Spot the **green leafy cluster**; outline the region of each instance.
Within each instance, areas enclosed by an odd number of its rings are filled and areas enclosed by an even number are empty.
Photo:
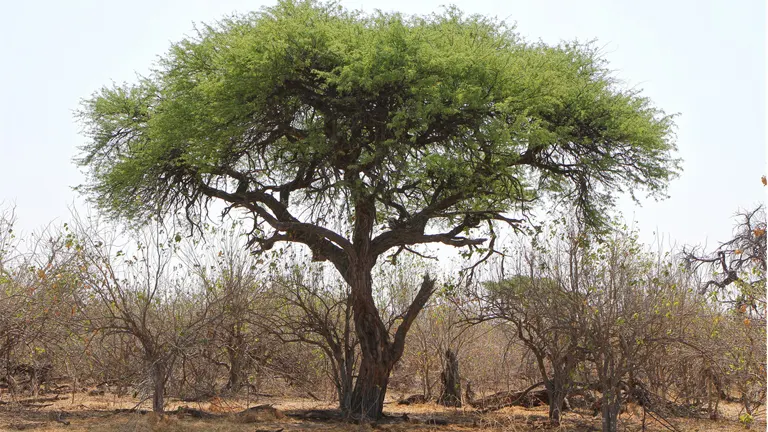
[[[292,192],[290,204],[337,210],[363,196],[375,201],[377,222],[395,220],[403,224],[437,203],[449,203],[430,216],[451,225],[473,213],[483,219],[497,212],[525,213],[537,199],[548,195],[577,205],[588,222],[598,223],[616,191],[643,188],[655,196],[663,195],[667,182],[678,173],[679,161],[674,158],[673,120],[636,91],[622,89],[592,44],[566,43],[556,46],[526,42],[504,23],[481,16],[466,16],[452,7],[430,16],[412,17],[394,13],[365,14],[314,1],[284,1],[255,13],[232,17],[198,30],[197,36],[175,44],[150,75],[133,84],[105,87],[84,102],[80,115],[90,139],[76,163],[86,168],[89,181],[80,189],[114,216],[138,217],[163,209],[185,209],[193,217],[208,199],[239,190],[277,194]],[[313,224],[327,217],[322,211],[315,211]]]

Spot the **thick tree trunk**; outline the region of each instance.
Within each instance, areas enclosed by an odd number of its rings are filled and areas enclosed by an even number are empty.
[[[390,373],[393,365],[386,362],[381,362],[371,361],[364,357],[361,363],[360,370],[352,394],[349,414],[353,417],[364,419],[379,419],[382,415],[384,399],[386,392]]]
[[[461,389],[458,360],[456,354],[450,349],[446,349],[441,378],[443,387],[441,395],[438,399],[438,403],[445,406],[462,407],[461,396]]]
[[[347,281],[351,286],[355,326],[361,350],[361,364],[352,394],[348,414],[352,416],[370,419],[379,419],[382,414],[384,398],[386,391],[390,373],[397,358],[394,358],[387,329],[380,317],[372,297],[372,280],[370,270],[373,263],[366,264],[350,268]]]
[[[426,275],[414,300],[405,313],[402,321],[391,339],[388,329],[384,324],[373,301],[371,271],[373,260],[362,264],[349,266],[344,277],[350,285],[352,293],[355,328],[358,338],[361,356],[360,368],[352,394],[349,415],[369,419],[377,419],[382,416],[383,404],[391,371],[402,355],[406,336],[413,321],[434,291],[435,281]]]
[[[371,272],[379,255],[372,250],[372,235],[376,221],[376,203],[374,197],[356,190],[353,194],[355,212],[352,233],[352,253],[347,256],[349,260],[336,260],[334,264],[350,286],[355,327],[359,343],[361,355],[360,371],[353,390],[350,408],[352,416],[359,415],[366,418],[377,419],[382,415],[383,403],[391,370],[402,354],[406,334],[413,321],[434,291],[434,280],[426,276],[418,293],[406,312],[400,325],[395,332],[394,340],[390,340],[389,331],[382,321],[373,299]],[[351,182],[360,181],[360,178],[355,175],[344,179]]]

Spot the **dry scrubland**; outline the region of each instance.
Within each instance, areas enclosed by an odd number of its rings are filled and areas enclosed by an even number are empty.
[[[101,250],[107,244],[82,226],[39,237],[40,251],[6,261],[0,309],[0,427],[9,430],[177,431],[382,430],[642,430],[643,405],[662,418],[646,417],[646,430],[688,431],[765,429],[765,351],[765,213],[759,208],[738,220],[734,241],[739,250],[763,254],[761,259],[742,260],[747,252],[731,253],[727,262],[742,279],[715,299],[698,290],[708,279],[684,268],[680,258],[662,259],[643,250],[634,237],[621,231],[599,248],[583,247],[565,232],[541,250],[520,243],[518,253],[538,266],[507,263],[505,272],[456,291],[446,286],[427,301],[408,332],[401,357],[388,373],[382,420],[378,414],[358,423],[341,419],[363,418],[350,405],[362,366],[348,287],[316,267],[295,265],[263,269],[250,264],[253,258],[228,230],[201,250],[173,238],[162,259],[140,250],[126,262]],[[390,332],[397,332],[411,295],[433,279],[422,276],[417,262],[402,260],[398,266],[383,267],[376,275],[379,307]],[[430,403],[405,406],[398,402],[420,398]],[[174,295],[161,296],[154,287],[162,287]],[[692,252],[686,260],[704,261]],[[281,255],[283,262],[299,258]]]
[[[203,250],[168,248],[166,261],[150,256],[125,263],[101,252],[99,243],[73,243],[90,232],[83,229],[59,232],[38,252],[6,262],[5,290],[0,291],[0,350],[0,427],[4,430],[180,431],[403,430],[642,430],[643,405],[663,414],[661,421],[648,415],[645,430],[699,431],[765,429],[765,302],[760,280],[738,283],[739,290],[722,290],[723,296],[715,299],[694,289],[704,284],[696,272],[684,271],[679,259],[668,262],[641,252],[635,239],[619,231],[603,250],[569,246],[570,236],[557,237],[545,251],[520,245],[519,255],[548,266],[527,268],[507,264],[506,272],[456,293],[445,289],[434,295],[411,325],[402,356],[390,372],[382,419],[358,423],[341,419],[361,417],[348,406],[361,365],[347,287],[315,267],[290,266],[268,278],[250,263],[253,257],[226,231]],[[404,260],[377,273],[377,291],[385,293],[379,308],[394,332],[411,294],[424,284],[417,262]],[[748,263],[735,274],[764,276],[765,218],[761,208],[741,219],[735,230],[738,248],[763,253],[763,260],[743,260],[731,251],[729,265]],[[164,277],[131,273],[140,261],[149,269],[167,269],[171,256],[188,259]],[[577,267],[579,282],[572,291],[562,289],[576,277],[558,271]],[[105,268],[131,277],[97,279]],[[145,287],[165,286],[175,296],[162,297]],[[398,402],[418,397],[429,403],[405,406]],[[618,275],[632,283],[612,283],[607,275]],[[618,420],[605,427],[606,417],[619,412]],[[465,408],[447,408],[460,400]]]
[[[300,398],[261,398],[255,401],[215,398],[210,401],[193,403],[170,400],[165,414],[147,412],[151,405],[144,403],[134,413],[125,411],[136,407],[138,400],[109,394],[97,396],[76,393],[73,401],[71,394],[58,396],[59,400],[44,400],[39,408],[17,408],[11,403],[0,408],[0,430],[28,430],[40,432],[58,431],[155,432],[210,431],[214,432],[337,431],[357,432],[378,430],[387,431],[535,431],[539,430],[588,432],[600,430],[600,418],[587,409],[579,409],[566,413],[560,426],[552,426],[547,422],[547,406],[533,408],[509,407],[485,414],[469,408],[447,408],[433,403],[405,406],[397,404],[395,398],[388,398],[385,407],[386,417],[378,422],[362,424],[333,419],[323,420],[311,419],[315,416],[334,413],[335,404]],[[672,418],[672,426],[681,431],[744,431],[745,427],[738,422],[739,404],[727,403],[720,406],[722,418],[716,421],[706,419]],[[642,431],[642,408],[631,404],[621,416],[620,430]],[[758,431],[766,429],[765,412],[762,408],[751,428]],[[666,431],[671,430],[647,416],[646,431]],[[244,414],[247,408],[267,405],[276,409],[260,409]],[[198,410],[211,418],[200,419]],[[10,402],[6,396],[2,402]]]
[[[425,17],[351,12],[330,3],[284,0],[267,9],[205,26],[161,57],[156,71],[136,83],[105,87],[84,100],[78,113],[87,140],[76,160],[87,179],[78,189],[99,211],[32,235],[16,234],[14,209],[0,210],[0,390],[4,391],[0,426],[24,430],[172,431],[389,430],[641,430],[643,404],[674,422],[663,425],[649,418],[646,430],[722,430],[765,427],[766,377],[766,220],[764,206],[739,211],[732,239],[711,250],[694,247],[658,254],[611,211],[619,190],[635,196],[665,198],[669,181],[681,174],[673,119],[635,88],[624,88],[597,44],[528,42],[501,21],[448,8]],[[398,405],[394,396],[414,395],[443,405]],[[459,252],[452,261],[430,256],[435,245]],[[139,401],[114,395],[146,398],[141,413],[127,411]],[[237,400],[246,393],[262,395],[259,400]],[[57,392],[75,398],[49,399]]]

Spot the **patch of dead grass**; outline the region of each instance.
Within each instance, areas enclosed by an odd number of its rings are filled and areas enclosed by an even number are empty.
[[[174,415],[172,411],[189,403],[173,400],[169,401],[166,414],[113,413],[115,409],[133,408],[139,401],[128,397],[119,398],[113,395],[95,396],[77,394],[73,403],[71,397],[53,402],[51,406],[36,410],[0,410],[0,431],[27,430],[38,432],[157,432],[236,432],[275,431],[283,427],[284,432],[309,431],[369,432],[378,431],[400,432],[411,431],[457,432],[462,431],[488,431],[525,432],[546,430],[556,432],[587,432],[600,431],[600,417],[583,410],[565,413],[561,427],[552,427],[547,424],[547,406],[534,408],[510,407],[492,413],[480,414],[469,408],[447,408],[433,403],[406,406],[389,403],[385,404],[385,412],[391,416],[409,417],[411,421],[383,422],[374,425],[331,422],[302,421],[282,415],[284,410],[309,410],[334,408],[334,404],[301,399],[273,398],[258,400],[259,404],[269,407],[236,414],[255,404],[246,400],[214,399],[208,402],[193,404],[198,409],[217,414],[218,418],[202,419]],[[674,418],[670,420],[682,431],[703,432],[707,431],[742,432],[746,429],[738,422],[739,404],[720,404],[724,419],[719,420]],[[631,406],[621,417],[623,431],[641,431],[642,410]],[[750,430],[756,431],[765,430],[765,411],[761,410]],[[664,427],[650,418],[646,418],[646,430],[650,432],[667,432]],[[425,424],[429,418],[447,419],[448,425]],[[72,424],[65,426],[55,421],[57,413]],[[140,408],[149,409],[148,402]]]

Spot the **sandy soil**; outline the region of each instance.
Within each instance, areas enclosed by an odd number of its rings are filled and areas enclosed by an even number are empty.
[[[493,413],[481,414],[471,409],[447,408],[433,404],[402,406],[390,400],[384,407],[388,417],[378,423],[361,425],[333,420],[322,421],[292,417],[301,414],[307,415],[312,410],[332,410],[335,405],[306,399],[266,398],[255,400],[232,400],[216,399],[207,402],[193,403],[170,400],[167,406],[168,413],[161,416],[153,413],[122,412],[118,411],[136,407],[137,401],[131,398],[119,398],[115,395],[91,396],[76,393],[73,401],[71,395],[55,400],[42,401],[26,408],[12,402],[0,406],[0,430],[29,430],[39,432],[57,431],[154,432],[210,431],[215,432],[339,431],[358,432],[379,430],[384,431],[507,431],[522,432],[543,430],[584,432],[600,431],[600,419],[590,412],[578,410],[566,413],[561,427],[553,427],[548,424],[546,407],[528,409],[517,407],[506,408]],[[725,418],[718,421],[675,418],[669,420],[680,431],[744,431],[745,427],[738,422],[738,405],[721,405]],[[631,407],[621,417],[623,431],[641,431],[642,411],[639,407]],[[213,414],[214,418],[199,419],[186,414],[172,413],[181,406]],[[277,412],[268,410],[242,415],[236,414],[250,407],[267,403],[277,408]],[[671,430],[647,416],[646,431],[664,431]],[[764,410],[752,426],[752,430],[766,430]],[[138,408],[149,409],[145,402]]]

